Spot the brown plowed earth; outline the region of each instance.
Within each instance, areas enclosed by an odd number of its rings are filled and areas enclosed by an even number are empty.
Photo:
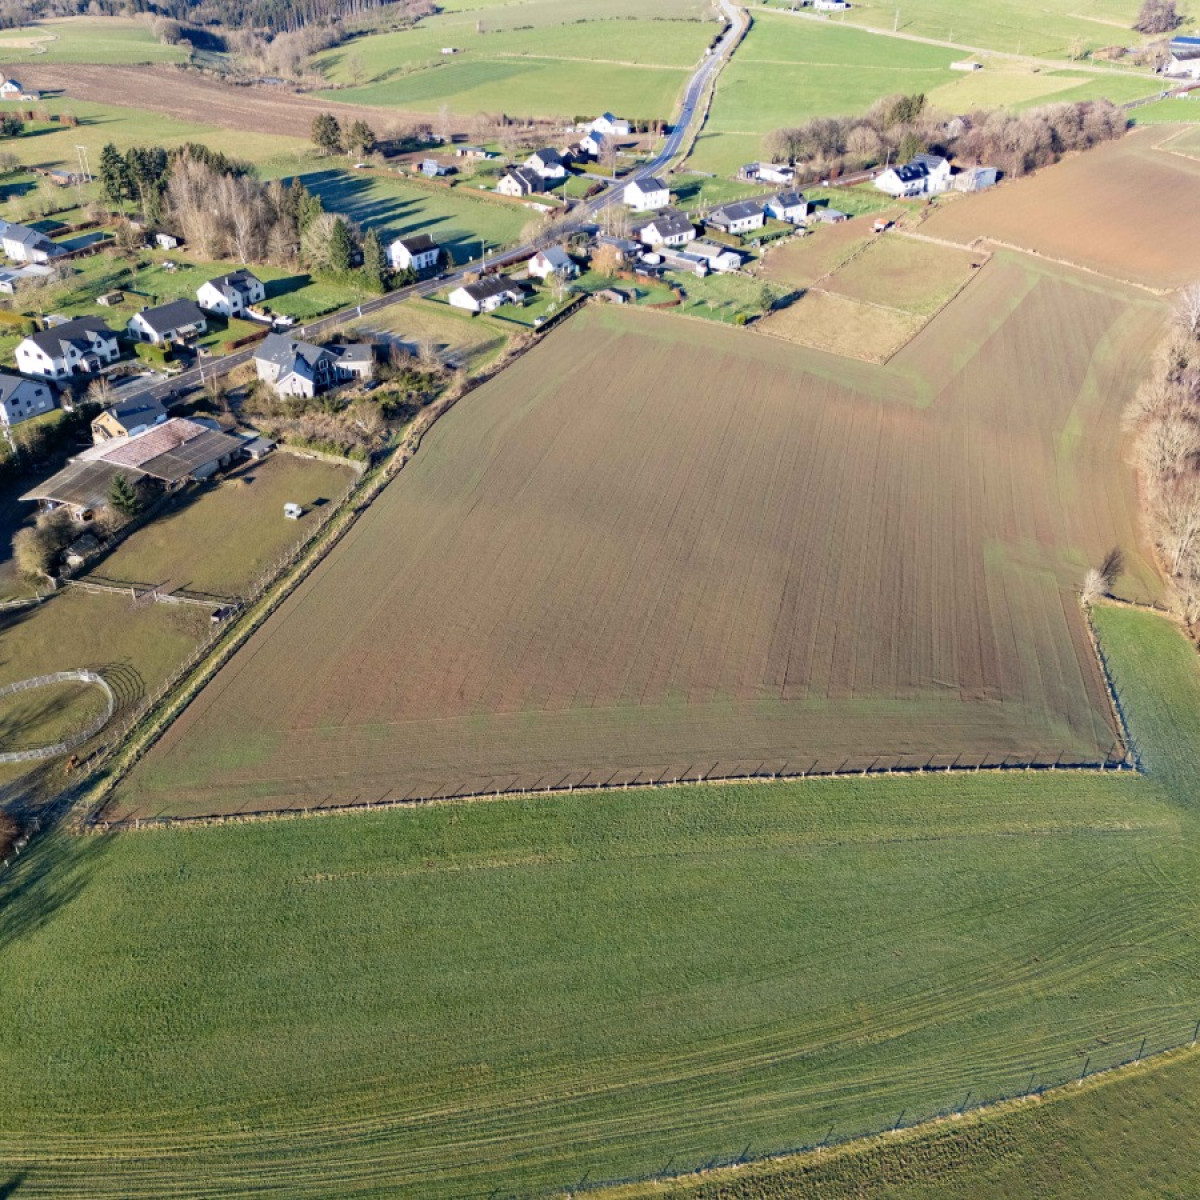
[[[180,120],[207,123],[237,130],[249,130],[308,139],[315,114],[332,111],[341,121],[364,119],[379,133],[387,133],[390,124],[415,115],[400,110],[319,100],[268,86],[241,86],[212,79],[195,71],[168,66],[104,66],[80,64],[23,64],[22,71],[28,85],[42,92],[62,92],[71,98],[157,112]]]

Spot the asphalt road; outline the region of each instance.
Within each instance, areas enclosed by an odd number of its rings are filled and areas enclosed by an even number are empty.
[[[687,85],[678,116],[659,153],[649,162],[573,210],[569,220],[555,229],[555,241],[565,232],[582,225],[620,197],[627,183],[653,174],[667,166],[679,152],[695,119],[706,88],[727,62],[733,46],[749,21],[746,13],[728,0],[719,0],[730,25],[720,42],[704,57]],[[443,276],[421,282],[331,314],[291,330],[299,338],[314,337],[387,308],[443,289],[479,270],[478,262],[469,263]],[[254,345],[212,360],[143,389],[131,389],[127,395],[159,399],[165,403],[175,396],[186,394],[210,378],[219,377],[254,359]],[[493,257],[490,265],[502,266],[528,257],[544,244],[538,240],[507,250]]]

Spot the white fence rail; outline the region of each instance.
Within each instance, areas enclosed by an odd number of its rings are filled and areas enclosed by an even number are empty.
[[[91,738],[107,724],[115,711],[116,701],[112,689],[101,675],[85,669],[58,672],[19,681],[0,688],[0,700],[19,693],[63,683],[76,682],[98,686],[106,697],[105,712],[65,739],[53,744],[20,751],[0,752],[0,764],[7,764],[39,760],[58,756],[67,752]]]

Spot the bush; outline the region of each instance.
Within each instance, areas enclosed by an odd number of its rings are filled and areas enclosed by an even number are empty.
[[[166,347],[138,341],[134,346],[134,354],[140,360],[153,366],[164,367],[175,359],[170,350]]]

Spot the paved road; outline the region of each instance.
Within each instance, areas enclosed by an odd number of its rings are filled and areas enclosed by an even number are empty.
[[[744,11],[729,0],[719,0],[723,11],[730,24],[719,43],[703,58],[685,90],[678,117],[658,154],[650,161],[573,210],[566,222],[557,225],[554,238],[582,225],[620,197],[627,183],[664,169],[677,156],[698,113],[707,86],[721,70],[750,20]],[[438,278],[426,280],[329,315],[291,330],[298,338],[316,337],[337,327],[399,304],[441,290],[478,270],[479,263],[474,261]],[[167,402],[177,394],[185,394],[211,378],[223,376],[252,360],[256,349],[251,345],[141,389],[131,388],[127,394],[150,397]],[[525,259],[544,243],[535,241],[503,251],[491,259],[491,264],[500,266]]]

